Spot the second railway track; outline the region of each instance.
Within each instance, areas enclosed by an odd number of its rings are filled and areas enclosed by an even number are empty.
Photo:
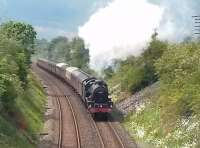
[[[63,92],[59,85],[55,80],[54,83],[60,91],[64,97],[66,101],[67,105],[68,104],[71,111],[73,117],[73,121],[76,133],[76,136],[77,148],[81,148],[81,142],[80,135],[79,131],[78,124],[76,117],[75,112],[69,98],[69,96],[66,96]]]
[[[58,143],[58,148],[72,147],[77,148],[94,148],[92,147],[99,148],[119,148],[132,147],[130,146],[124,145],[125,142],[123,141],[119,135],[119,133],[112,125],[113,123],[109,121],[97,121],[93,120],[91,116],[89,115],[84,107],[83,103],[80,100],[79,96],[75,93],[73,91],[67,84],[59,79],[53,75],[35,66],[37,70],[40,74],[43,79],[50,84],[54,92],[53,96],[57,98],[59,100],[57,101],[58,107],[60,103],[60,110],[63,110],[62,111],[61,115],[58,115],[62,118],[66,118],[62,121],[62,125],[60,122],[59,124],[61,128],[59,128],[59,133],[61,133],[61,136],[59,136]],[[67,121],[66,116],[69,116],[69,111],[70,112],[71,116]],[[67,136],[65,134],[68,133],[72,133],[71,134]],[[70,123],[66,122],[71,122],[71,125]],[[73,125],[72,127],[72,123],[73,121]],[[59,141],[60,138],[60,143]]]
[[[105,121],[101,123],[104,124],[107,128],[104,127],[103,132],[101,132],[101,127],[99,127],[99,122],[94,122],[96,121],[92,119],[92,118],[91,116],[90,121],[93,124],[98,136],[99,140],[101,144],[100,148],[125,148],[124,144],[123,144],[122,140],[118,134],[110,121]],[[109,136],[109,139],[106,135],[105,137],[105,133],[106,133],[109,132],[111,136]],[[73,109],[71,103],[69,99],[66,100],[69,102],[69,103],[73,111]],[[61,86],[63,85],[58,86],[62,89],[59,90],[64,90],[66,89]],[[74,121],[76,121],[75,119]],[[68,95],[67,96],[68,98]]]
[[[81,148],[81,144],[79,132],[78,125],[76,118],[76,116],[74,110],[68,97],[69,96],[64,95],[63,91],[62,90],[59,86],[59,85],[54,78],[55,77],[40,69],[37,69],[44,81],[50,85],[49,91],[52,93],[49,95],[55,97],[57,104],[59,120],[58,121],[58,128],[57,147],[59,148],[68,147],[72,147]],[[76,137],[75,140],[70,140],[70,137],[67,144],[67,140],[63,141],[63,139],[68,139],[68,138],[64,138],[65,134],[70,132],[65,130],[66,124],[63,118],[65,118],[66,114],[66,113],[64,117],[62,113],[67,111],[65,111],[67,104],[69,107],[72,118],[74,128],[75,133],[74,135],[76,136],[69,136],[72,137]],[[74,142],[72,141],[76,141],[76,145]],[[65,105],[63,104],[65,101]],[[72,128],[72,127],[73,126],[69,127]],[[68,112],[69,114],[69,109]],[[63,106],[65,107],[62,107]]]
[[[102,143],[103,147],[104,148],[125,148],[125,147],[120,137],[114,128],[113,129],[112,123],[111,123],[108,121],[105,122],[95,122],[94,124],[96,125],[97,131],[98,132],[102,139],[103,145]]]

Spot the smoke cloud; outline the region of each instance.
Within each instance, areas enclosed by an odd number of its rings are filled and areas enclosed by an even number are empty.
[[[192,15],[198,15],[199,8],[200,2],[193,0],[187,1],[189,0],[157,0],[157,3],[155,3],[145,0],[114,0],[105,7],[100,9],[91,16],[90,18],[83,26],[79,27],[79,36],[83,38],[90,49],[91,63],[92,68],[99,69],[107,65],[111,64],[113,58],[124,58],[130,55],[138,56],[142,53],[145,47],[148,43],[155,29],[157,29],[160,39],[172,41],[182,41],[185,37],[189,36],[193,33],[194,27],[194,23],[192,19]]]
[[[113,58],[124,58],[128,55],[134,55],[136,56],[140,54],[151,36],[154,30],[154,29],[158,27],[162,17],[163,11],[159,6],[149,3],[144,0],[115,0],[110,3],[104,8],[100,9],[90,17],[89,21],[79,28],[79,36],[83,38],[88,45],[90,50],[91,62],[91,66],[94,68],[101,68],[105,65],[110,64]]]

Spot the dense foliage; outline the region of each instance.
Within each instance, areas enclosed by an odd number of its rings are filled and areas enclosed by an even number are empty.
[[[20,79],[22,76],[19,75],[21,72],[19,67],[21,67],[23,66],[21,62],[23,59],[24,58],[20,59],[20,57],[24,57],[24,55],[21,51],[19,46],[15,43],[11,41],[7,40],[0,40],[0,102],[3,108],[7,110],[12,107],[15,101],[14,101],[17,97],[20,92],[21,92],[22,87],[22,83],[24,82],[20,81]],[[16,50],[17,48],[17,51],[13,51]]]
[[[162,56],[163,52],[167,47],[168,43],[166,42],[161,41],[156,38],[156,35],[153,35],[151,41],[148,46],[145,50],[143,54],[139,57],[130,56],[125,60],[115,60],[115,61],[112,67],[110,66],[104,69],[103,71],[105,79],[107,79],[110,86],[113,90],[114,93],[118,92],[120,93],[115,96],[118,96],[119,94],[123,94],[120,96],[124,96],[124,92],[128,93],[132,93],[137,91],[157,81],[158,79],[154,64],[156,60],[160,58]]]
[[[146,98],[146,102],[140,106],[135,106],[137,112],[130,113],[130,115],[125,118],[124,125],[130,132],[134,139],[141,140],[153,145],[152,147],[198,147],[200,146],[200,103],[200,71],[199,67],[200,63],[200,43],[197,41],[188,40],[181,43],[176,43],[176,44],[164,42],[159,40],[153,35],[151,41],[146,49],[140,57],[129,57],[125,60],[116,60],[113,65],[108,67],[103,70],[104,76],[107,80],[111,89],[113,99],[118,101],[126,98],[133,94],[139,90],[158,81],[158,87],[154,93],[144,94],[144,98]],[[150,147],[152,146],[147,145],[144,147]],[[137,93],[135,97],[137,98]]]
[[[36,37],[36,33],[31,25],[26,24],[19,22],[10,21],[0,25],[0,147],[8,148],[13,147],[17,147],[21,148],[26,147],[35,147],[38,133],[41,128],[43,122],[42,117],[45,100],[44,93],[38,83],[35,79],[30,73],[29,69],[31,62],[30,62],[32,50],[34,46],[34,42]]]
[[[41,40],[37,40],[35,50],[36,54],[34,55],[38,58],[43,58],[47,59],[47,58],[52,61],[59,62],[64,62],[72,66],[74,66],[82,69],[88,72],[93,72],[89,67],[89,49],[86,48],[84,42],[81,38],[77,37],[74,38],[70,40],[68,38],[64,37],[59,37],[52,39],[52,41],[51,42],[47,42],[47,41],[43,39]]]
[[[30,58],[36,37],[36,33],[31,25],[19,22],[15,22],[11,21],[1,24],[0,29],[0,33],[4,35],[5,38],[14,40],[15,41],[19,42],[24,48],[25,49],[24,52],[27,59],[26,59],[29,65],[30,61]]]
[[[33,46],[35,38],[36,38],[36,33],[33,28],[32,26],[23,23],[10,21],[11,22],[4,23],[0,25],[0,78],[1,76],[0,83],[0,102],[3,108],[8,111],[10,109],[11,109],[15,102],[15,100],[20,93],[26,87],[27,83],[28,68],[30,64],[30,56],[31,52],[30,51]]]
[[[9,116],[4,113],[6,112],[1,111],[0,118],[0,147],[3,148],[33,148],[37,147],[38,141],[38,133],[41,132],[41,128],[43,127],[43,118],[44,108],[46,103],[46,99],[45,94],[41,85],[37,79],[31,74],[29,74],[28,79],[29,82],[27,88],[19,96],[15,101],[15,112],[9,115]]]
[[[5,35],[6,38],[13,39],[20,42],[23,45],[28,48],[33,48],[35,39],[36,37],[36,32],[35,32],[33,27],[31,25],[19,22],[8,21],[10,22],[3,23],[1,26],[1,33]]]
[[[187,118],[191,116],[192,114],[196,114],[200,113],[200,76],[199,78],[200,72],[199,66],[200,64],[200,45],[196,43],[183,43],[181,44],[170,45],[161,58],[155,64],[161,85],[161,96],[159,102],[161,104],[163,117],[166,118],[169,122],[174,119],[182,117]]]

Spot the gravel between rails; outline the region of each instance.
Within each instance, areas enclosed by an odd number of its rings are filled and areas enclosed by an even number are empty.
[[[98,136],[95,129],[91,124],[90,120],[89,119],[88,120],[89,116],[82,103],[79,99],[81,99],[75,96],[73,96],[77,94],[73,92],[69,86],[66,90],[65,85],[67,84],[63,84],[61,81],[45,71],[42,70],[43,75],[48,76],[48,81],[54,81],[54,86],[57,82],[57,86],[59,83],[59,88],[62,93],[60,94],[61,98],[65,101],[60,104],[65,105],[61,108],[68,109],[70,108],[67,106],[66,105],[66,99],[70,99],[71,104],[72,102],[72,107],[74,108],[74,112],[77,119],[78,126],[80,133],[81,144],[81,148],[93,148],[94,146],[98,148],[98,147],[100,148],[101,146]],[[77,136],[70,133],[74,133],[75,132],[70,132],[71,129],[74,129],[69,126],[70,125],[72,124],[66,123],[64,125],[64,129],[62,130],[67,129],[62,133],[66,133],[71,134],[68,136],[70,137],[66,138],[63,137],[63,148],[66,147],[78,147],[74,145],[66,145],[64,142],[68,142],[72,143],[72,138]],[[74,121],[71,119],[66,120],[69,122],[70,122]],[[63,116],[66,116],[65,112],[64,114],[63,112]],[[79,109],[82,108],[82,110]],[[85,113],[82,112],[85,111]]]
[[[62,90],[64,95],[67,96],[71,103],[74,109],[77,119],[79,130],[80,131],[81,145],[82,148],[101,148],[101,142],[97,133],[96,129],[93,125],[91,121],[93,120],[90,115],[87,111],[84,105],[81,100],[79,95],[77,95],[77,93],[73,91],[71,87],[66,85],[66,83],[64,83],[60,80],[58,78],[57,82],[58,81]]]
[[[74,113],[76,117],[78,125],[79,132],[80,134],[81,148],[105,148],[103,147],[110,148],[122,148],[122,146],[118,140],[118,138],[120,138],[125,148],[135,148],[137,147],[135,143],[131,141],[129,136],[128,135],[123,129],[118,121],[111,121],[110,123],[107,121],[94,121],[90,114],[87,111],[82,101],[81,100],[79,95],[66,83],[52,75],[43,70],[39,69],[43,73],[43,77],[48,77],[48,81],[53,81],[54,86],[56,84],[59,90],[60,98],[63,102],[61,102],[63,108],[67,109],[63,112],[63,116],[67,116],[68,112],[70,112],[69,110],[69,106],[66,105],[66,99],[69,99],[74,110]],[[77,147],[77,145],[71,145],[68,143],[74,143],[72,138],[77,137],[71,133],[76,133],[71,129],[75,129],[71,127],[72,123],[71,122],[73,121],[71,117],[65,119],[65,124],[63,124],[63,133],[67,133],[65,139],[63,136],[63,148],[72,147]],[[113,130],[108,126],[110,126],[109,124],[115,129],[115,135]],[[116,134],[119,135],[117,139]],[[103,140],[103,145],[102,143]]]
[[[96,124],[98,128],[104,143],[105,147],[108,148],[124,148],[119,141],[113,132],[114,131],[110,128],[108,123],[104,122],[96,122]]]
[[[49,88],[49,92],[48,90],[49,95],[55,99],[59,99],[61,111],[62,111],[62,120],[60,125],[59,124],[59,120],[58,120],[57,119],[56,128],[54,128],[54,133],[58,133],[56,134],[54,134],[56,140],[53,140],[57,142],[53,144],[55,145],[57,144],[56,148],[57,147],[78,147],[77,144],[76,133],[76,129],[74,125],[74,119],[71,111],[69,106],[66,102],[66,98],[63,95],[59,89],[59,87],[55,84],[54,79],[52,76],[45,72],[39,69],[37,69],[39,74],[44,81],[49,83],[47,83],[47,84]],[[59,106],[57,104],[57,118],[59,119]],[[59,131],[59,126],[61,126],[62,126],[62,131]],[[59,136],[60,132],[62,132],[61,135],[61,137]],[[61,143],[60,146],[58,145],[59,141]],[[58,138],[60,137],[61,139]]]

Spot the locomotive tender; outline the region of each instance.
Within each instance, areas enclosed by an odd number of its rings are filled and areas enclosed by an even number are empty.
[[[107,84],[103,81],[89,75],[78,68],[74,67],[71,67],[64,63],[58,63],[58,64],[42,59],[37,60],[37,65],[42,68],[52,73],[65,81],[74,88],[74,89],[81,97],[81,98],[89,112],[93,114],[100,113],[107,113],[111,112],[113,105],[112,99],[108,97],[108,91]]]

